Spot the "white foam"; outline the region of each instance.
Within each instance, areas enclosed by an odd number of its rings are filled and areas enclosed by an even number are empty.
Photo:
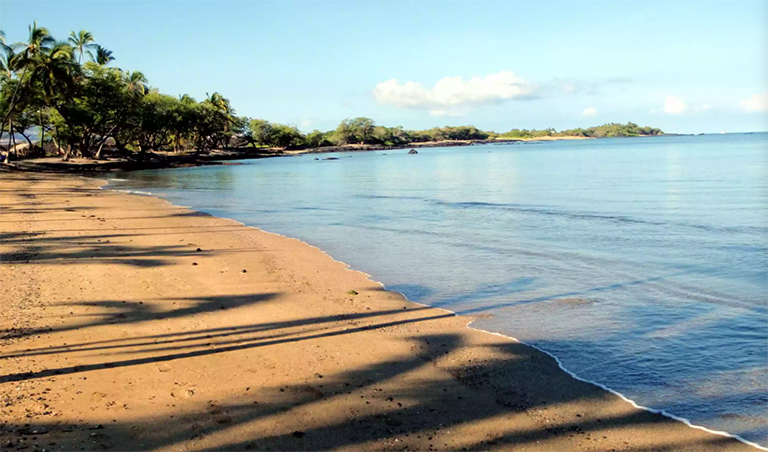
[[[150,192],[143,191],[137,190],[132,190],[124,189],[126,190],[118,189],[108,189],[111,191],[123,193],[134,194],[150,196],[153,196],[154,194]]]

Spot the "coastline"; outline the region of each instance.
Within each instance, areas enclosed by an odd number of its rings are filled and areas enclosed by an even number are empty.
[[[284,151],[285,154],[292,155],[343,152],[376,151],[429,148],[470,146],[480,144],[497,144],[527,142],[556,141],[581,140],[589,140],[598,138],[574,136],[563,136],[561,137],[516,138],[501,138],[481,140],[477,139],[469,140],[451,140],[420,142],[415,142],[405,145],[391,146],[356,144],[350,144],[339,146],[329,146],[317,148],[313,148],[291,151]]]
[[[320,154],[342,152],[390,151],[411,149],[470,146],[480,144],[500,144],[507,143],[594,139],[590,137],[560,137],[520,138],[485,140],[450,140],[434,142],[423,142],[397,146],[367,145],[352,145],[330,146],[297,150],[286,150],[278,148],[237,148],[200,152],[174,153],[147,153],[145,160],[131,160],[123,158],[97,160],[80,158],[73,158],[66,163],[59,157],[49,157],[26,159],[13,161],[11,166],[3,165],[0,170],[9,171],[22,171],[52,173],[66,173],[88,175],[99,173],[200,166],[238,164],[227,161],[293,156],[307,154]]]
[[[304,242],[175,206],[158,198],[100,190],[94,181],[59,176],[15,174],[2,180],[4,280],[2,302],[11,324],[4,326],[0,396],[7,404],[0,411],[9,422],[0,430],[3,445],[36,430],[60,445],[93,440],[94,446],[135,445],[129,449],[349,449],[470,449],[583,450],[671,448],[678,450],[753,450],[743,442],[691,428],[668,417],[641,410],[617,395],[568,373],[553,356],[512,339],[466,326],[472,319],[411,302]],[[251,362],[268,363],[267,368],[247,366]],[[240,403],[257,393],[255,403]],[[79,288],[65,286],[84,280]]]

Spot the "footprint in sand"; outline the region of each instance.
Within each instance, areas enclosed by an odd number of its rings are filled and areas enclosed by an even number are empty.
[[[182,399],[186,399],[190,398],[195,395],[195,390],[190,388],[177,388],[179,389],[175,389],[171,392],[171,396],[175,398]]]

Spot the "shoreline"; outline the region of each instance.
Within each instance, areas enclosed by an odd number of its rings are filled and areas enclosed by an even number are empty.
[[[0,165],[0,170],[4,171],[90,175],[113,172],[190,167],[213,165],[238,165],[228,161],[281,157],[289,157],[308,154],[322,154],[344,152],[390,151],[428,148],[459,147],[488,144],[505,144],[600,139],[591,137],[565,136],[563,137],[508,138],[489,140],[450,140],[434,142],[423,142],[394,146],[370,145],[352,145],[330,146],[297,150],[288,150],[276,148],[236,148],[206,152],[168,153],[147,153],[147,160],[129,160],[124,158],[95,160],[80,158],[73,158],[68,162],[62,161],[60,157],[49,157],[14,160],[10,165]],[[638,136],[622,138],[654,137],[652,136]]]
[[[488,144],[509,144],[533,142],[561,141],[578,140],[585,140],[598,139],[593,137],[563,136],[561,137],[514,138],[503,138],[480,140],[481,139],[463,140],[451,140],[420,142],[415,142],[405,145],[390,146],[357,144],[351,144],[336,146],[329,146],[317,148],[311,148],[293,151],[289,149],[283,152],[288,155],[315,154],[343,152],[354,152],[413,149],[448,147],[458,147]]]
[[[0,394],[5,400],[12,393],[18,394],[17,383],[44,380],[44,385],[54,388],[43,392],[58,391],[70,386],[92,389],[99,388],[98,393],[113,397],[108,380],[140,379],[156,365],[160,373],[154,379],[161,379],[176,370],[164,370],[158,363],[172,362],[176,368],[187,360],[197,360],[195,367],[182,372],[181,380],[196,379],[193,369],[215,364],[223,367],[222,371],[214,367],[205,372],[229,372],[227,375],[245,377],[250,374],[242,369],[242,359],[230,358],[222,362],[219,353],[238,354],[249,353],[251,360],[258,351],[261,360],[269,360],[276,375],[271,381],[262,369],[253,369],[270,383],[283,382],[279,392],[268,390],[279,385],[267,384],[260,378],[261,386],[255,389],[267,400],[265,408],[240,407],[236,410],[220,409],[227,403],[220,400],[231,394],[211,385],[210,378],[198,378],[192,394],[173,395],[176,389],[170,390],[175,409],[164,409],[155,403],[140,403],[128,397],[129,404],[141,405],[116,425],[142,425],[150,431],[160,418],[149,423],[140,416],[136,420],[136,410],[141,414],[153,413],[155,419],[164,412],[184,415],[181,422],[165,420],[179,431],[205,422],[197,418],[195,413],[204,412],[214,416],[213,425],[200,427],[206,432],[200,439],[175,437],[171,443],[166,440],[167,433],[157,432],[148,441],[152,449],[161,450],[181,445],[193,450],[212,447],[239,448],[250,445],[275,449],[312,449],[307,442],[311,440],[314,448],[355,448],[390,449],[402,446],[423,450],[432,448],[432,437],[437,436],[445,422],[453,434],[439,433],[443,442],[434,449],[476,448],[481,449],[506,449],[519,446],[541,450],[590,450],[597,445],[599,449],[612,448],[622,450],[666,445],[681,449],[700,450],[704,448],[741,450],[748,446],[732,436],[715,436],[658,414],[633,408],[614,391],[601,389],[596,383],[586,382],[565,369],[557,358],[537,348],[496,333],[491,333],[471,327],[471,318],[458,316],[447,310],[410,302],[403,296],[389,291],[370,277],[333,258],[320,249],[304,242],[244,225],[234,220],[222,219],[174,205],[153,195],[145,196],[128,195],[105,189],[92,180],[74,180],[70,177],[16,174],[14,178],[4,178],[3,214],[5,221],[12,215],[3,228],[3,235],[10,238],[3,244],[5,275],[22,286],[25,281],[12,277],[24,274],[34,282],[35,278],[49,278],[47,283],[37,285],[40,292],[53,291],[60,296],[66,293],[76,300],[62,308],[55,304],[46,304],[44,293],[40,297],[40,309],[54,312],[44,317],[28,316],[29,325],[20,325],[19,337],[5,335],[2,358],[5,378],[0,380]],[[211,341],[219,341],[212,351],[204,344],[196,345],[192,352],[202,354],[190,356],[163,355],[163,350],[155,350],[153,345],[133,344],[121,352],[146,356],[141,363],[103,362],[112,351],[95,356],[81,353],[76,342],[89,343],[90,329],[99,331],[99,341],[112,337],[112,343],[132,340],[137,333],[134,328],[153,334],[168,330],[187,338],[201,330],[199,322],[226,329],[227,336],[242,334],[235,324],[255,315],[275,323],[291,321],[290,328],[304,327],[308,301],[317,311],[331,315],[322,319],[321,325],[341,323],[331,331],[321,330],[324,335],[310,331],[303,332],[301,337],[293,339],[294,332],[277,329],[278,336],[288,335],[294,342],[269,347],[282,347],[283,355],[279,354],[288,364],[274,361],[275,352],[259,352],[263,348],[232,349],[233,345],[217,337]],[[141,445],[128,428],[113,433],[112,425],[106,425],[112,414],[105,412],[104,408],[81,411],[78,403],[63,408],[62,397],[47,403],[61,416],[57,423],[36,422],[49,438],[56,437],[65,442],[78,439],[83,429],[87,436],[93,428],[57,430],[56,425],[86,418],[95,423],[102,418],[104,432],[109,431],[110,439],[99,438],[103,445],[120,437],[129,442],[117,444]],[[323,368],[327,383],[351,378],[362,373],[374,379],[373,385],[388,387],[381,390],[393,395],[377,414],[359,412],[370,409],[361,400],[367,398],[366,402],[384,402],[375,396],[377,389],[363,382],[362,390],[373,389],[374,396],[362,394],[351,398],[343,395],[345,386],[330,384],[336,388],[332,396],[321,384],[308,382],[314,370],[321,371],[323,361],[343,359],[332,357],[332,350],[343,350],[348,354],[359,353],[359,346],[365,346],[369,355],[352,359],[358,366],[348,363]],[[117,299],[144,299],[162,289],[182,298],[168,298],[178,302],[200,292],[192,286],[203,283],[211,294],[202,298],[215,300],[215,306],[201,312],[183,306],[184,316],[168,310],[169,301],[152,301],[152,308],[137,306],[134,301],[99,303],[109,292]],[[261,425],[262,418],[281,417],[268,408],[282,406],[292,416],[280,418],[291,427],[286,432],[255,439],[246,444],[235,439],[262,431],[248,427]],[[230,293],[244,283],[233,286],[231,281],[240,281],[246,278],[256,278],[259,284],[270,288],[274,296],[265,299],[259,295],[256,304],[240,300],[255,296]],[[220,253],[205,254],[207,250],[186,251],[196,245],[172,245],[179,234],[200,236],[194,241],[206,240],[218,244]],[[98,251],[106,239],[99,234],[87,239],[89,232],[111,231],[108,226],[123,232],[110,235],[112,241],[122,240],[118,250],[104,257]],[[359,429],[346,430],[360,419],[375,423],[377,418],[384,423],[384,429],[355,440]],[[91,276],[95,273],[109,281],[86,278],[94,288],[80,287],[80,293],[58,286],[79,274]],[[68,373],[58,374],[49,367],[65,353],[73,353],[82,362],[66,369]],[[18,287],[4,287],[2,293],[5,310],[18,311],[11,301],[26,293]],[[50,254],[42,257],[23,252],[29,237],[37,237],[41,240],[50,235],[49,247],[34,246],[34,252]],[[193,280],[187,273],[203,266],[210,266],[214,262],[222,269],[223,276],[205,273]],[[305,348],[313,344],[325,350],[325,357],[306,370],[304,360],[317,358],[316,351],[308,355]],[[432,395],[441,385],[450,394],[462,394],[473,399],[472,406],[457,399],[446,400],[443,392]],[[77,244],[74,252],[61,249],[54,253],[46,248],[55,248],[68,240],[89,244],[82,251]],[[414,403],[412,410],[424,410],[427,414],[410,412],[406,414],[393,407],[393,397],[406,403]],[[116,266],[127,266],[137,277],[111,276],[104,272]],[[171,211],[170,216],[131,217],[130,212],[155,212]],[[155,380],[155,385],[145,384],[142,391],[129,392],[133,395],[156,392],[162,385]],[[194,392],[207,393],[204,398],[217,401],[213,409],[194,397]],[[79,315],[86,315],[85,319],[106,317],[108,322],[93,322],[78,326]],[[364,322],[371,316],[381,316],[382,323],[362,326],[353,322]],[[40,190],[41,186],[57,194],[54,204],[43,201],[47,190]],[[65,258],[69,271],[65,274],[51,271]],[[27,349],[35,350],[37,344],[42,353],[30,364]],[[429,415],[429,406],[446,415],[435,421]],[[67,376],[86,373],[90,380],[87,384]],[[62,192],[72,207],[64,210],[59,207]],[[354,284],[354,295],[333,295]],[[289,390],[298,400],[282,400],[283,389]],[[132,325],[130,339],[123,338],[123,324]],[[7,423],[0,431],[0,439],[19,436],[7,433]],[[14,423],[17,415],[0,408],[0,412]],[[334,418],[334,413],[346,413],[329,426],[326,417]],[[8,379],[8,372],[13,369],[24,370],[29,365],[32,370],[10,373],[19,377]],[[235,270],[245,265],[258,267],[241,274]],[[72,308],[74,312],[80,308],[85,310],[71,318],[64,313]],[[242,414],[249,410],[260,410],[260,418]],[[27,423],[45,415],[21,416]],[[427,435],[430,440],[410,437],[407,433]],[[34,225],[42,222],[46,225],[43,231],[34,231]],[[123,240],[129,237],[143,245],[129,245]],[[24,331],[30,327],[38,337],[25,336]],[[26,399],[20,402],[11,400],[13,408],[28,403]],[[312,427],[289,433],[298,424]],[[89,302],[83,291],[96,297],[97,302]],[[254,340],[260,344],[277,339],[259,338]],[[24,219],[29,215],[43,217],[31,222]],[[89,227],[71,227],[81,221],[87,222]],[[386,373],[403,366],[404,370],[393,375]],[[447,350],[437,342],[454,343]],[[369,367],[378,370],[372,374],[361,370]],[[227,316],[228,311],[240,311],[236,317]],[[385,380],[377,379],[379,373],[390,375]],[[477,412],[473,405],[482,405],[485,411]],[[137,247],[126,255],[123,247]],[[426,430],[418,425],[425,422],[431,426]],[[9,196],[20,202],[7,204]],[[127,302],[132,309],[120,311]],[[204,226],[214,228],[210,230],[197,231]],[[327,347],[322,344],[329,340],[335,341]],[[93,402],[84,402],[85,408],[90,408]],[[153,228],[142,227],[148,220]],[[351,324],[345,324],[351,320],[339,317],[352,316]],[[3,326],[6,331],[15,329],[15,322],[11,328]],[[420,376],[414,379],[409,377],[412,372]],[[115,308],[125,316],[114,315]],[[155,281],[148,289],[141,286]],[[175,407],[183,401],[185,409]],[[25,372],[32,372],[35,377],[29,378]],[[183,234],[174,228],[185,228]],[[224,283],[216,278],[229,278]],[[150,245],[154,252],[145,252]],[[89,187],[97,184],[96,192]],[[236,413],[221,417],[221,413]],[[107,404],[106,411],[115,405]],[[65,339],[69,345],[60,345]],[[296,392],[291,388],[304,388]],[[158,263],[162,258],[169,262]],[[306,429],[307,439],[302,440]],[[335,337],[345,337],[342,342]],[[262,262],[261,268],[254,262]],[[421,389],[412,393],[414,387]],[[246,324],[245,329],[254,328]],[[401,303],[407,304],[400,310]],[[62,226],[58,230],[53,225]]]
[[[622,393],[596,381],[584,378],[567,368],[556,355],[535,345],[522,341],[509,335],[472,326],[476,318],[458,314],[452,310],[410,300],[405,294],[394,290],[387,289],[383,283],[374,279],[372,275],[353,268],[345,262],[335,258],[319,247],[299,239],[271,231],[265,230],[255,226],[250,226],[236,219],[212,215],[204,212],[200,213],[235,222],[247,228],[288,239],[297,241],[322,253],[335,262],[342,264],[349,271],[361,274],[373,283],[379,285],[385,290],[399,295],[410,303],[447,312],[453,315],[467,320],[466,328],[486,334],[495,335],[532,348],[549,356],[556,361],[560,369],[575,379],[598,387],[617,396],[635,408],[655,414],[659,414],[668,418],[682,423],[691,428],[696,429],[712,434],[733,439],[759,450],[768,450],[768,448],[757,443],[748,440],[736,434],[724,431],[711,429],[704,426],[695,424],[686,418],[669,413],[665,410],[644,406],[639,404]],[[98,186],[102,190],[114,191],[141,196],[148,196],[160,199],[170,203],[170,201],[149,192],[115,190],[108,188],[110,180],[90,179],[102,184]],[[176,206],[187,209],[198,212],[189,206]]]

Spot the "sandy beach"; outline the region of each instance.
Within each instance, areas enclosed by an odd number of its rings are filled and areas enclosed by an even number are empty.
[[[597,386],[573,379],[548,355],[507,338],[467,328],[471,318],[413,303],[305,243],[185,209],[156,198],[100,190],[100,181],[65,175],[2,173],[0,184],[0,312],[0,449],[5,450],[396,450],[653,451],[756,450],[746,444],[641,410]]]

